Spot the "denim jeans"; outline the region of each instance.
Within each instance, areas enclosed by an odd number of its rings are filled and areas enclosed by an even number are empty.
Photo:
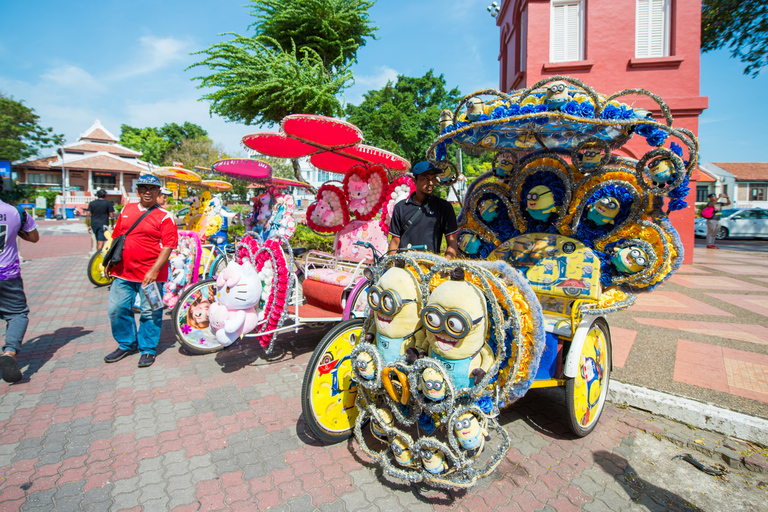
[[[142,291],[142,283],[129,281],[119,278],[115,278],[111,286],[108,304],[108,310],[114,339],[118,342],[119,348],[123,350],[133,350],[138,348],[141,353],[155,355],[159,340],[162,325],[163,309],[153,311]],[[141,298],[141,308],[138,332],[137,332],[135,316],[131,309],[137,292]],[[161,290],[164,283],[157,282]]]
[[[3,347],[3,352],[11,350],[17,353],[20,351],[22,341],[27,329],[29,308],[28,307],[21,277],[17,277],[12,279],[0,281],[0,320],[5,320],[7,324],[5,339],[5,343]]]

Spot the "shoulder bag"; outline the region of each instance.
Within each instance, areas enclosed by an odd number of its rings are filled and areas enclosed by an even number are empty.
[[[148,215],[158,206],[155,204],[146,211],[125,233],[112,240],[112,243],[109,249],[103,258],[103,266],[106,268],[112,267],[118,264],[122,261],[122,255],[124,248],[125,239],[130,232]]]

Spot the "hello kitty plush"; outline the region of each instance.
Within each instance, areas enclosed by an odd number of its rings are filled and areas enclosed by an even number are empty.
[[[348,184],[350,200],[349,204],[351,210],[359,212],[364,212],[370,190],[368,185],[366,182],[350,180]]]
[[[328,203],[322,199],[319,199],[313,212],[312,217],[313,221],[317,224],[324,225],[328,225],[327,222],[333,219],[333,211]]]
[[[170,259],[170,268],[172,277],[168,282],[166,286],[168,291],[175,292],[186,286],[187,278],[184,268],[186,264],[186,256],[183,254],[179,254]]]
[[[247,259],[242,265],[231,260],[227,266],[219,275],[216,281],[217,290],[215,300],[211,305],[209,311],[209,319],[211,328],[214,332],[219,343],[224,346],[229,346],[242,335],[252,331],[256,326],[263,316],[263,312],[257,310],[262,293],[262,284],[255,269]]]

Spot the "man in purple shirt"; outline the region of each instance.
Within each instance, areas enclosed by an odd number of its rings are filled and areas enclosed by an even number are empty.
[[[7,204],[0,200],[0,319],[7,321],[5,341],[0,358],[0,370],[3,380],[10,383],[19,381],[22,377],[15,356],[21,348],[21,344],[27,328],[29,311],[21,277],[20,266],[17,244],[17,236],[23,240],[35,243],[39,240],[37,225],[33,218],[21,209]]]

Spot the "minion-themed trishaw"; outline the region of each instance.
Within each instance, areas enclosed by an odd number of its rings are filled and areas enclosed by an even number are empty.
[[[651,291],[679,267],[684,253],[677,234],[666,216],[670,210],[685,208],[689,175],[696,164],[697,142],[690,130],[675,128],[664,101],[645,90],[631,89],[605,97],[574,78],[556,77],[508,94],[488,89],[465,97],[454,111],[442,112],[439,132],[426,157],[444,171],[440,180],[449,184],[456,176],[455,165],[446,158],[456,146],[469,151],[494,151],[492,169],[471,182],[459,218],[459,244],[463,257],[452,261],[422,252],[386,256],[367,271],[369,316],[340,324],[321,342],[305,373],[302,405],[305,419],[316,437],[331,443],[354,435],[362,450],[391,477],[446,488],[469,487],[496,468],[513,442],[496,417],[533,387],[564,387],[570,426],[576,436],[586,436],[596,427],[605,403],[612,366],[611,335],[606,315],[633,305],[636,293]],[[643,137],[651,148],[639,161],[614,154],[632,137]],[[664,119],[654,121],[649,112],[622,102],[645,96],[657,103]]]
[[[281,122],[282,133],[257,133],[243,137],[243,144],[265,155],[281,158],[308,157],[314,167],[344,176],[338,183],[327,182],[318,190],[315,202],[306,209],[306,224],[318,234],[334,237],[334,253],[291,248],[289,239],[295,228],[293,198],[272,186],[257,197],[255,216],[251,216],[251,228],[236,246],[235,259],[215,278],[198,282],[181,297],[173,321],[178,340],[189,353],[200,354],[217,352],[244,338],[256,338],[267,354],[272,352],[277,335],[306,326],[337,322],[365,315],[368,283],[362,272],[387,248],[386,221],[395,201],[408,196],[412,186],[409,179],[398,175],[408,170],[410,165],[406,160],[383,150],[362,144],[362,132],[351,124],[325,116],[291,115]],[[215,165],[215,171],[276,186],[279,182],[271,177],[269,164],[255,159],[243,159]],[[303,255],[304,265],[297,265],[293,257]]]

